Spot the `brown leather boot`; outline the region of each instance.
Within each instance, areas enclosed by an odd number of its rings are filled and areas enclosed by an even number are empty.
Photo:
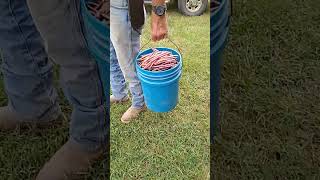
[[[49,122],[41,122],[34,120],[33,122],[32,120],[27,122],[25,122],[20,119],[23,119],[9,109],[8,106],[3,106],[5,107],[0,107],[0,131],[2,130],[6,131],[13,130],[20,127],[24,128],[27,127],[38,127],[43,128],[55,125],[62,124],[62,122],[66,120],[65,116],[62,113],[56,120],[52,120]]]
[[[138,108],[130,107],[123,115],[121,118],[121,122],[126,124],[130,122],[138,117],[140,113],[146,110],[146,106],[142,106],[144,107]]]
[[[81,149],[80,145],[74,142],[69,140],[61,147],[49,161],[44,166],[40,171],[36,179],[37,180],[62,180],[79,179],[83,178],[83,175],[87,172],[94,161],[98,160],[99,157],[102,156],[103,152],[102,150],[94,153],[85,151]]]

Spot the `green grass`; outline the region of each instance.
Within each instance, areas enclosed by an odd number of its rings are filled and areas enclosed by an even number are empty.
[[[210,76],[209,65],[209,12],[199,17],[186,17],[174,11],[169,11],[169,17],[170,37],[182,50],[184,66],[183,67],[183,73],[180,82],[180,100],[178,105],[172,112],[159,114],[148,111],[143,113],[141,117],[129,124],[125,125],[119,121],[122,115],[130,105],[130,103],[111,106],[111,179],[208,179],[209,172],[209,80]],[[150,38],[150,19],[148,19],[143,36],[142,45],[146,43]],[[178,49],[172,44],[166,40],[162,42],[149,44],[145,47],[165,46]]]
[[[306,0],[302,1],[290,0],[277,1],[273,0],[258,1],[254,0],[246,1],[235,1],[231,32],[229,42],[225,52],[222,76],[221,119],[221,135],[216,137],[212,156],[214,178],[219,180],[250,179],[320,179],[320,63],[320,7],[317,0]]]
[[[17,131],[9,133],[0,132],[0,179],[9,180],[15,180],[26,179],[24,180],[34,179],[38,172],[46,161],[68,140],[68,122],[64,122],[61,127],[54,129],[39,130]],[[102,160],[96,163],[94,167],[92,167],[85,179],[106,179],[107,158],[102,158]],[[67,102],[63,97],[61,89],[57,86],[59,90],[60,99],[60,104],[63,111],[70,120],[71,109]],[[3,106],[7,104],[7,98],[4,91],[3,83],[1,80],[0,87],[0,106]]]

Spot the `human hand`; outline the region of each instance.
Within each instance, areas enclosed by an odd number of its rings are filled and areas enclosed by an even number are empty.
[[[168,35],[168,30],[167,17],[165,13],[163,16],[159,16],[152,12],[151,19],[151,39],[154,41],[159,41],[167,37]]]

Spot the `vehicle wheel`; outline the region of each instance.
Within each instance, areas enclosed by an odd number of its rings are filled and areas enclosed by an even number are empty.
[[[207,8],[208,4],[208,0],[178,0],[178,7],[181,12],[185,15],[190,16],[197,16],[202,15]]]

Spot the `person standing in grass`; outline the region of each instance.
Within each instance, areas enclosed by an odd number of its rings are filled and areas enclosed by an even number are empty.
[[[145,108],[145,104],[141,84],[137,76],[134,59],[140,49],[140,36],[145,20],[145,15],[144,0],[111,0],[110,19],[111,19],[110,26],[110,34],[111,38],[110,51],[110,83],[112,91],[112,95],[110,97],[110,103],[121,103],[129,100],[128,91],[125,87],[127,82],[132,96],[132,105],[123,115],[120,120],[124,123],[128,123],[132,120],[138,117],[138,116]],[[166,13],[166,7],[165,0],[152,0],[151,31],[151,37],[153,41],[158,41],[164,39],[168,33],[168,29]]]
[[[2,58],[3,79],[8,100],[8,105],[0,108],[0,131],[6,131],[13,130],[24,125],[37,125],[41,127],[59,124],[65,119],[58,102],[58,95],[53,84],[53,65],[49,59],[51,59],[60,66],[61,85],[66,96],[73,108],[70,125],[69,139],[52,157],[39,172],[36,180],[49,180],[72,179],[71,176],[82,174],[88,170],[92,163],[102,156],[107,147],[107,132],[106,121],[109,115],[106,110],[106,100],[96,62],[91,56],[85,43],[85,39],[82,33],[80,13],[80,4],[78,0],[63,1],[59,0],[48,0],[44,1],[28,0],[19,0],[15,1],[0,0],[0,47]]]

